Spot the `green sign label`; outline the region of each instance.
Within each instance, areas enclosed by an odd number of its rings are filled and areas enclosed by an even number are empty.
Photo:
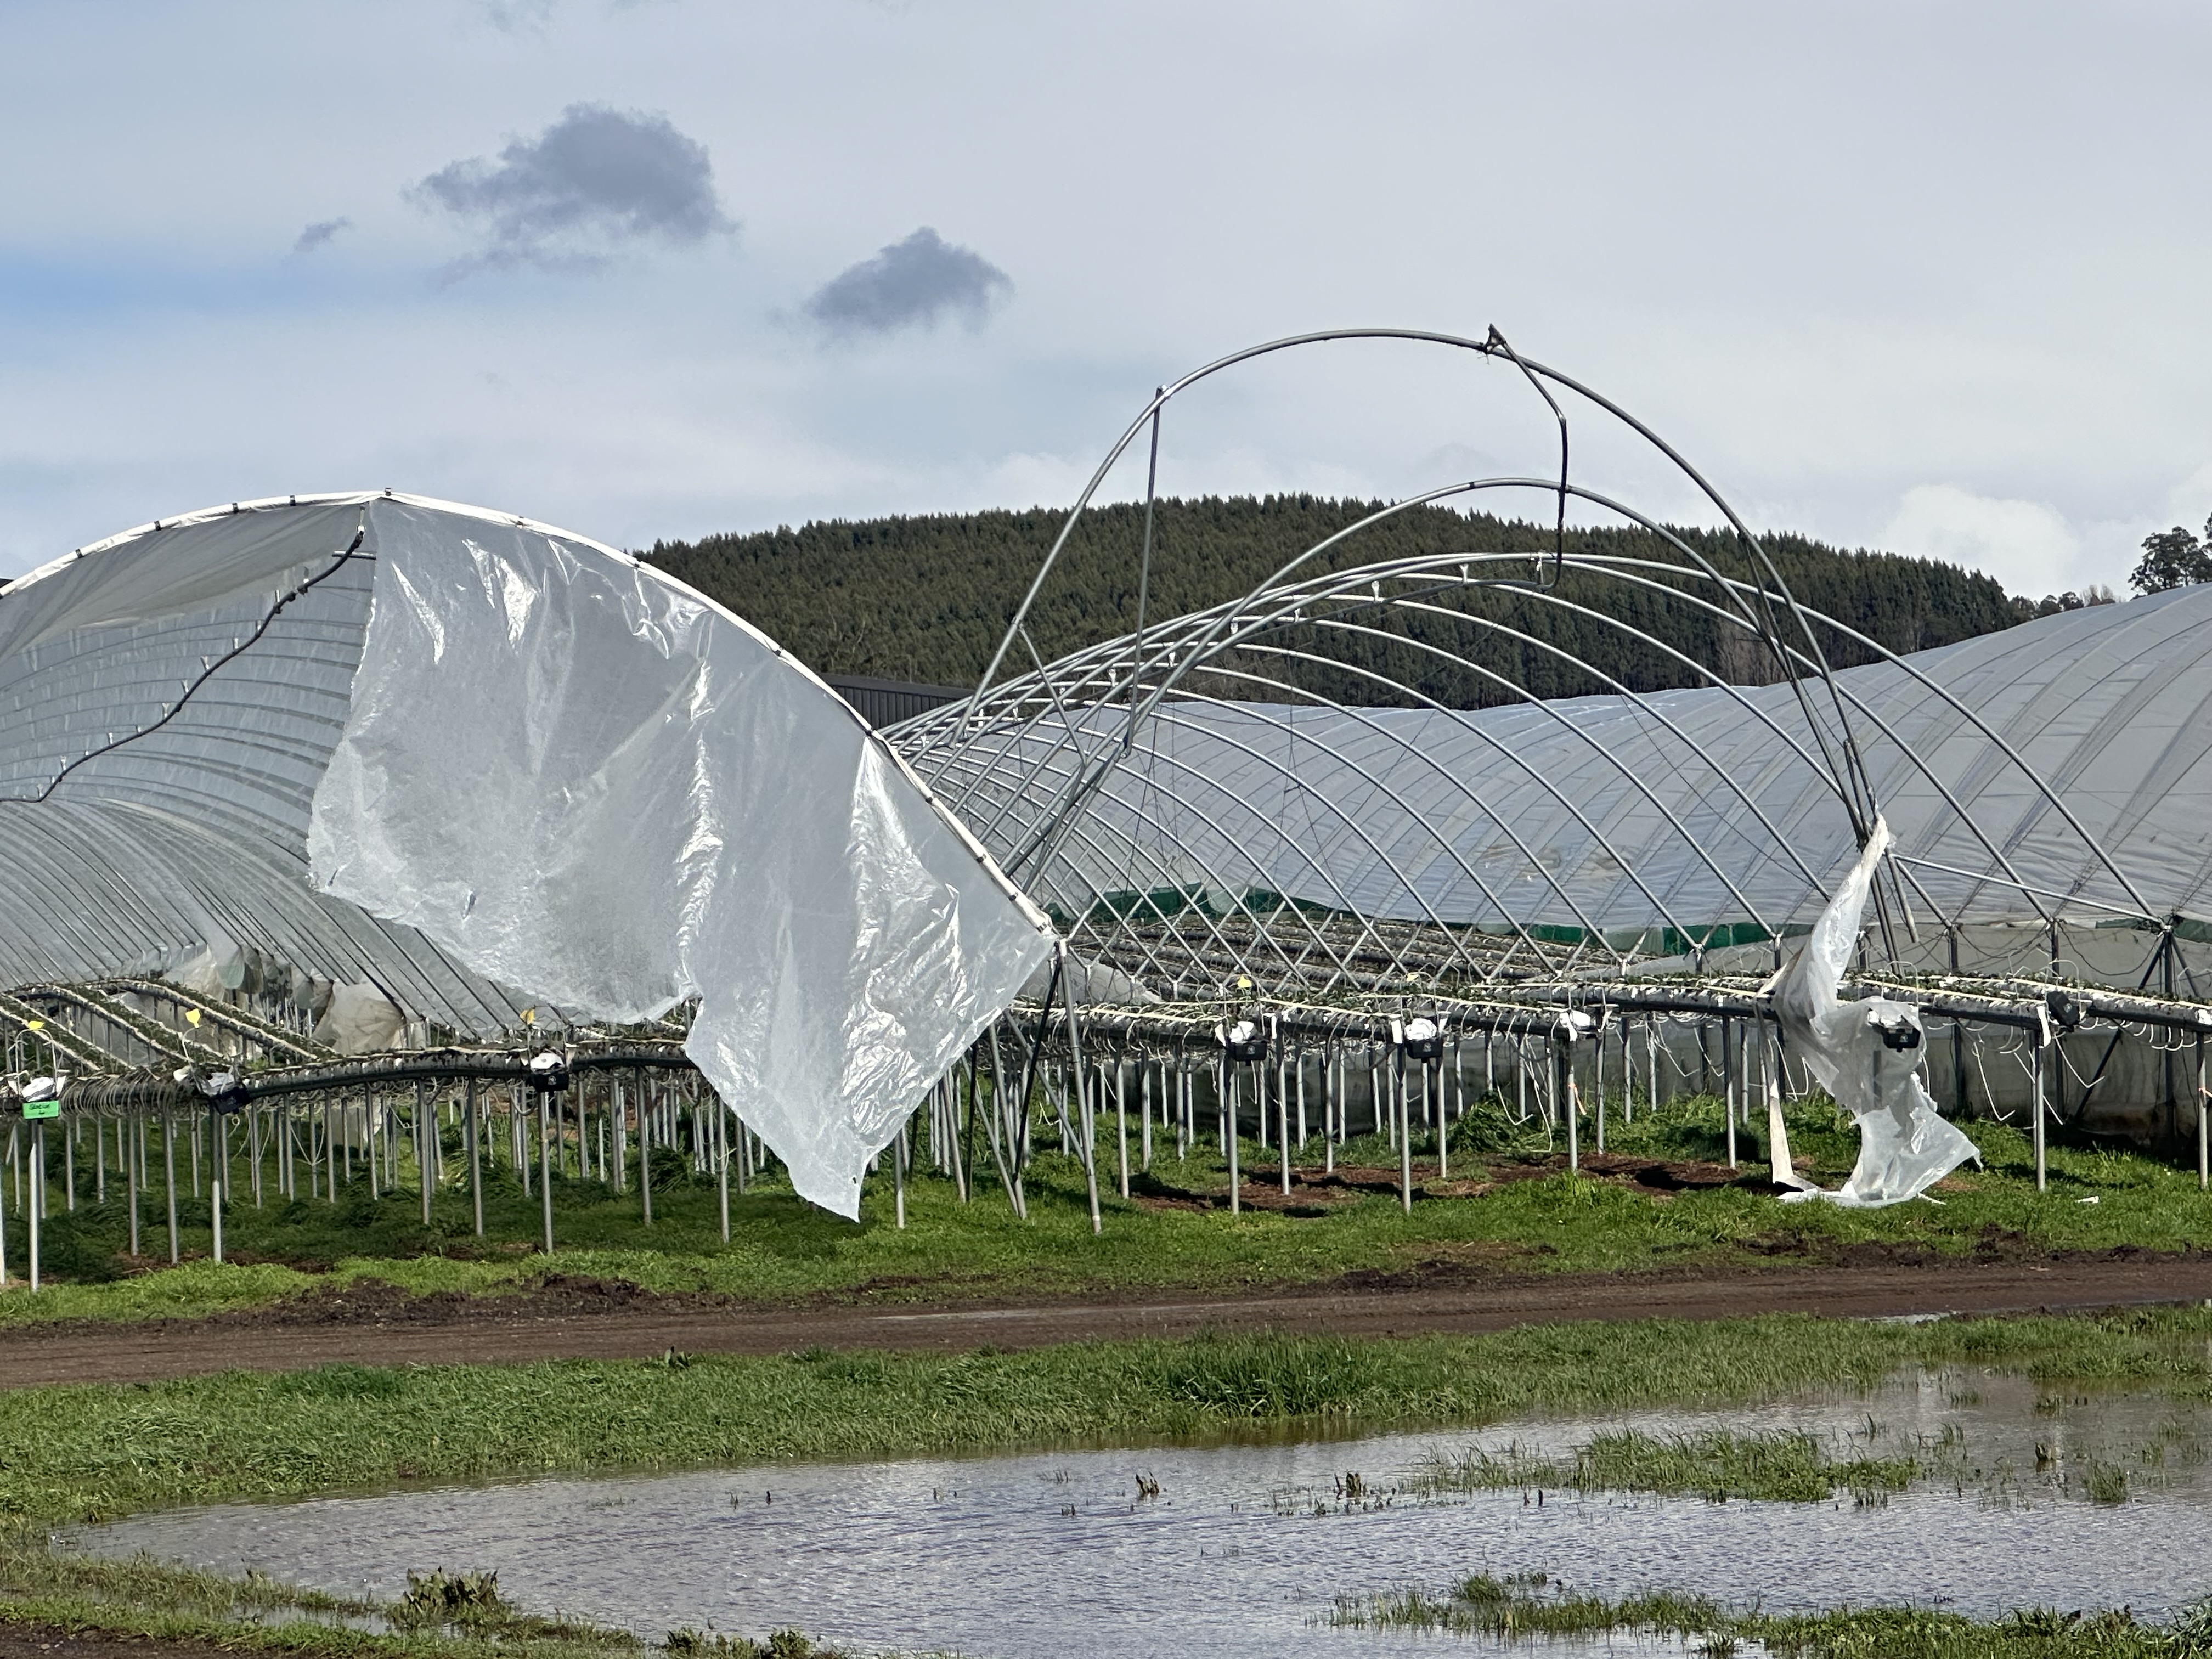
[[[61,1110],[59,1100],[51,1100],[46,1102],[27,1103],[22,1108],[22,1115],[27,1120],[58,1119]]]

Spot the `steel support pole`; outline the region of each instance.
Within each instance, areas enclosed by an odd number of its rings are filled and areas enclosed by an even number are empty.
[[[1118,1180],[1120,1195],[1126,1201],[1130,1196],[1130,1170],[1128,1123],[1126,1094],[1126,1063],[1117,1052],[1115,1066],[1115,1092],[1117,1123]]]
[[[2032,1135],[2037,1191],[2045,1191],[2047,1184],[2046,1172],[2044,1073],[2045,1068],[2045,1048],[2039,1042],[2033,1053],[2032,1085],[2033,1097]]]
[[[1573,1044],[1571,1037],[1557,1044],[1557,1093],[1560,1110],[1566,1125],[1570,1167],[1572,1171],[1579,1171],[1579,1103],[1573,1076]],[[1730,1162],[1734,1162],[1733,1135],[1731,1132]]]
[[[210,1175],[209,1189],[210,1203],[212,1256],[218,1264],[224,1261],[223,1215],[228,1171],[228,1165],[227,1121],[211,1103],[210,1109]]]
[[[1152,1161],[1152,1119],[1153,1100],[1152,1085],[1152,1069],[1139,1058],[1139,1076],[1140,1099],[1140,1168],[1144,1172],[1150,1173]],[[974,1080],[971,1068],[970,1088],[970,1116],[972,1124]]]
[[[1091,1219],[1094,1237],[1103,1233],[1103,1219],[1098,1193],[1096,1152],[1096,1122],[1091,1103],[1085,1097],[1083,1079],[1084,1066],[1077,1010],[1078,999],[1071,994],[1066,999],[1066,1015],[1073,1077],[1076,1093],[1083,1111],[1082,1150]]]
[[[1401,1168],[1401,1207],[1409,1215],[1413,1206],[1410,1121],[1403,1048],[1396,1048],[1395,1061],[1390,1073],[1394,1096],[1392,1120],[1397,1133]]]
[[[1241,1182],[1237,1119],[1238,1115],[1238,1080],[1235,1064],[1224,1059],[1218,1074],[1222,1081],[1222,1105],[1228,1164],[1231,1212],[1236,1214],[1241,1212]]]
[[[897,1230],[904,1230],[906,1224],[907,1121],[902,1120],[892,1140],[890,1149],[894,1176],[895,1196],[895,1225]]]
[[[1335,1097],[1332,1082],[1334,1056],[1325,1048],[1318,1058],[1324,1164],[1325,1173],[1333,1173],[1341,1108]]]
[[[730,1113],[717,1095],[714,1108],[718,1177],[718,1205],[720,1240],[725,1245],[729,1242],[731,1234],[729,1206],[730,1146],[728,1130]]]
[[[180,1245],[178,1212],[175,1146],[175,1127],[172,1113],[166,1109],[163,1114],[165,1179],[167,1200],[167,1222],[170,1262],[173,1266],[180,1261]]]
[[[465,1140],[474,1234],[482,1237],[484,1231],[477,1079],[471,1078],[465,1080],[464,1095]]]
[[[418,1164],[418,1183],[421,1218],[426,1229],[430,1224],[434,1164],[434,1148],[436,1137],[436,1128],[427,1105],[427,1085],[419,1080],[415,1086],[415,1138]]]
[[[1736,1122],[1736,1079],[1735,1054],[1731,1021],[1724,1015],[1720,1022],[1724,1114],[1726,1121],[1726,1161],[1731,1170],[1738,1166]]]
[[[538,1121],[539,1162],[539,1185],[544,1252],[549,1255],[554,1253],[555,1247],[551,1176],[551,1148],[550,1119],[550,1092],[540,1091],[538,1094]]]
[[[653,1224],[652,1205],[652,1180],[650,1168],[650,1156],[653,1143],[652,1110],[645,1093],[641,1089],[638,1091],[637,1109],[642,1224],[649,1228]]]
[[[29,1289],[34,1295],[40,1289],[40,1224],[44,1208],[46,1178],[45,1121],[38,1121],[31,1135],[33,1178],[25,1209],[27,1218],[27,1267]]]
[[[1435,1067],[1435,1136],[1439,1181],[1449,1179],[1449,1153],[1448,1147],[1449,1120],[1443,1069],[1440,1058]],[[1425,1118],[1428,1112],[1431,1072],[1429,1062],[1422,1061],[1421,1078]]]

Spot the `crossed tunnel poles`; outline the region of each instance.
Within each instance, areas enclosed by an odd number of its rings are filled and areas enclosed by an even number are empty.
[[[1754,976],[1525,982],[1466,997],[1440,991],[1261,1005],[1244,1000],[1068,1007],[1066,996],[1010,1011],[957,1067],[925,1100],[932,1156],[967,1197],[980,1127],[1018,1214],[1036,1102],[1057,1109],[1066,1148],[1084,1167],[1094,1227],[1100,1228],[1099,1120],[1111,1109],[1121,1194],[1151,1161],[1156,1127],[1184,1149],[1199,1136],[1209,1091],[1218,1143],[1231,1167],[1230,1208],[1244,1205],[1242,1126],[1254,1123],[1286,1193],[1316,1104],[1329,1170],[1364,1096],[1366,1124],[1396,1152],[1401,1202],[1413,1201],[1414,1143],[1431,1136],[1439,1181],[1449,1176],[1449,1111],[1466,1109],[1469,1045],[1480,1039],[1486,1089],[1498,1086],[1500,1053],[1522,1119],[1534,1112],[1564,1136],[1570,1168],[1581,1166],[1585,1125],[1604,1152],[1608,1095],[1626,1112],[1658,1097],[1670,1050],[1659,1032],[1686,1024],[1695,1030],[1697,1065],[1725,1099],[1730,1164],[1753,1091],[1787,1072]],[[214,1251],[241,1140],[254,1202],[270,1161],[277,1194],[337,1196],[364,1176],[372,1194],[401,1185],[398,1128],[408,1128],[425,1211],[447,1166],[439,1120],[456,1107],[475,1226],[482,1231],[483,1182],[503,1086],[510,1170],[538,1200],[549,1250],[556,1166],[573,1152],[577,1176],[625,1180],[632,1124],[639,1146],[641,1216],[650,1223],[654,1147],[681,1144],[676,1115],[690,1110],[694,1162],[715,1174],[725,1240],[732,1170],[741,1193],[760,1155],[751,1133],[689,1085],[647,1083],[690,1069],[675,1042],[605,1041],[532,1048],[423,1051],[240,1073],[72,1072],[70,1054],[101,1058],[78,1037],[33,1015],[9,1039],[10,1081],[0,1096],[15,1214],[34,1232],[45,1218],[54,1161],[72,1207],[88,1150],[94,1198],[104,1197],[111,1170],[127,1191],[133,1253],[157,1149],[173,1261],[178,1259],[179,1178],[208,1198]],[[1960,1033],[1976,1027],[2008,1033],[2031,1072],[2037,1181],[2045,1182],[2045,1123],[2058,1112],[2051,1057],[2065,1040],[2110,1046],[2129,1031],[2154,1041],[2170,1070],[2194,1047],[2199,1182],[2212,1186],[2212,1131],[2204,1091],[2212,1005],[2136,991],[2008,978],[1946,977],[1942,984],[1864,975],[1846,989],[1912,1001]],[[900,1225],[915,1154],[904,1124],[889,1150]],[[0,1274],[7,1272],[8,1228],[0,1225]],[[596,1119],[586,1096],[602,1089]]]

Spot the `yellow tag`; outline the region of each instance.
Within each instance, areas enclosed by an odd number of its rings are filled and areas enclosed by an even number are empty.
[[[535,1011],[534,1007],[525,1009],[520,1015],[521,1021],[526,1024],[534,1024]]]
[[[31,1031],[37,1031],[45,1029],[45,1022],[40,1019],[33,1019],[25,1023],[25,1030]]]
[[[201,1024],[202,1017],[200,1011],[197,1009],[187,1009],[185,1015],[188,1024],[196,1028]]]

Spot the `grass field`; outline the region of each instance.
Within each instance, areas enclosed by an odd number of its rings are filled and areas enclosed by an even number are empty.
[[[498,1367],[329,1367],[284,1375],[231,1374],[146,1385],[31,1389],[0,1395],[0,1625],[117,1631],[198,1649],[428,1659],[594,1659],[629,1639],[452,1592],[386,1607],[143,1563],[91,1562],[46,1547],[51,1528],[149,1507],[459,1479],[1179,1439],[1479,1424],[1509,1415],[1760,1401],[1873,1384],[1900,1366],[1961,1365],[2030,1376],[2053,1388],[2153,1389],[2190,1401],[2212,1397],[2212,1310],[2157,1310],[2123,1315],[1875,1324],[1786,1316],[1716,1322],[1545,1326],[1482,1337],[1365,1341],[1269,1335],[1113,1344],[939,1358],[805,1353],[769,1359],[669,1355],[654,1363],[574,1362]],[[1693,1598],[1661,1597],[1620,1607],[1520,1584],[1506,1599],[1470,1584],[1342,1603],[1340,1621],[1481,1632],[1504,1613],[1526,1630],[1670,1629],[1694,1636],[1715,1654],[1751,1639],[1805,1659],[2029,1653],[2055,1659],[2126,1659],[2196,1652],[2175,1632],[2112,1617],[1989,1624],[1895,1609],[1781,1620]],[[1566,1469],[1437,1468],[1435,1479],[1471,1486],[1539,1475],[1562,1483],[1813,1501],[1832,1489],[1894,1490],[1916,1477],[1900,1466],[1833,1463],[1788,1437],[1712,1435],[1666,1444],[1601,1435]],[[672,1651],[742,1659],[757,1650],[677,1634]],[[803,1638],[786,1636],[773,1654],[805,1655]]]
[[[811,1352],[772,1358],[669,1355],[658,1361],[389,1368],[343,1365],[276,1375],[235,1372],[148,1384],[51,1386],[0,1394],[0,1520],[41,1527],[171,1504],[299,1496],[329,1488],[549,1473],[951,1453],[1081,1443],[1129,1444],[1287,1429],[1340,1435],[1414,1425],[1480,1424],[1510,1414],[1772,1400],[1824,1387],[1866,1388],[1901,1365],[1961,1364],[2077,1382],[2158,1388],[2202,1398],[2212,1386],[2212,1310],[2166,1310],[2095,1317],[1960,1320],[1906,1325],[1779,1316],[1737,1321],[1549,1325],[1485,1335],[1367,1341],[1275,1334],[1109,1343],[943,1357]],[[1711,1474],[1692,1465],[1678,1483],[1693,1491]]]
[[[1752,1266],[1917,1252],[2021,1255],[2128,1247],[2174,1252],[2212,1242],[2212,1205],[2191,1170],[2131,1150],[2055,1146],[2048,1192],[2035,1192],[2027,1137],[2003,1123],[1967,1123],[1985,1159],[1946,1182],[1939,1200],[1872,1212],[1781,1203],[1748,1186],[1668,1192],[1558,1172],[1523,1180],[1545,1144],[1493,1114],[1463,1122],[1446,1184],[1425,1146],[1415,1179],[1437,1190],[1404,1213],[1395,1194],[1327,1189],[1305,1214],[1201,1208],[1227,1190],[1225,1164],[1214,1154],[1158,1158],[1128,1201],[1115,1197],[1113,1144],[1103,1146],[1105,1235],[1092,1237],[1079,1167],[1054,1151],[1040,1153],[1029,1176],[1030,1219],[1016,1219],[986,1164],[966,1205],[951,1181],[925,1173],[909,1185],[907,1228],[895,1228],[889,1181],[872,1180],[858,1226],[809,1206],[774,1175],[732,1200],[732,1240],[720,1243],[712,1184],[665,1170],[656,1182],[655,1225],[641,1225],[637,1198],[598,1181],[556,1182],[557,1267],[665,1291],[708,1291],[770,1304],[822,1299],[919,1300],[1159,1290],[1234,1290],[1322,1280],[1363,1268],[1401,1273],[1474,1261],[1512,1272],[1632,1271],[1661,1266]],[[184,1200],[185,1265],[167,1266],[165,1219],[149,1200],[139,1259],[123,1257],[127,1221],[120,1201],[95,1204],[81,1161],[79,1207],[64,1212],[58,1189],[45,1237],[49,1287],[36,1298],[21,1294],[22,1229],[9,1193],[9,1240],[14,1293],[0,1294],[0,1326],[40,1319],[169,1316],[268,1303],[327,1278],[373,1274],[417,1291],[491,1291],[543,1273],[538,1205],[503,1171],[487,1179],[486,1237],[474,1237],[465,1190],[442,1188],[426,1227],[411,1188],[371,1200],[362,1186],[338,1200],[233,1203],[226,1212],[228,1265],[208,1262],[207,1200]],[[1650,1158],[1717,1160],[1724,1144],[1718,1103],[1691,1098],[1610,1130],[1610,1150]],[[1856,1153],[1856,1132],[1822,1103],[1794,1113],[1791,1145],[1826,1185],[1841,1181]],[[1342,1150],[1339,1164],[1393,1170],[1395,1155],[1371,1139]],[[1276,1155],[1247,1141],[1239,1158],[1247,1182],[1273,1183]],[[1759,1174],[1758,1143],[1747,1133],[1739,1145],[1747,1178]],[[1318,1146],[1299,1170],[1319,1173]]]
[[[412,1481],[1274,1433],[1477,1424],[1518,1413],[1770,1400],[1821,1388],[1866,1388],[1901,1365],[1966,1364],[2052,1379],[2212,1395],[2212,1312],[2166,1310],[2112,1316],[1863,1324],[1784,1316],[1702,1324],[1571,1325],[1382,1343],[1259,1335],[931,1358],[809,1354],[472,1367],[361,1368],[0,1392],[0,1625],[111,1631],[191,1649],[428,1659],[594,1659],[629,1638],[490,1611],[459,1622],[335,1606],[278,1585],[77,1560],[45,1547],[51,1527],[151,1507]],[[773,1304],[1254,1287],[1328,1279],[1353,1270],[1547,1273],[2112,1249],[2190,1250],[2212,1238],[2212,1206],[2191,1170],[2124,1149],[2054,1146],[2050,1192],[2035,1193],[2025,1136],[2002,1124],[1966,1124],[1984,1155],[1929,1202],[1868,1212],[1779,1202],[1748,1184],[1669,1192],[1540,1168],[1543,1141],[1491,1114],[1463,1126],[1444,1184],[1425,1146],[1415,1178],[1431,1191],[1407,1214],[1393,1193],[1328,1190],[1306,1214],[1209,1207],[1227,1188],[1218,1158],[1159,1158],[1129,1202],[1113,1195],[1113,1143],[1104,1143],[1106,1233],[1092,1237],[1079,1167],[1048,1150],[1030,1173],[1030,1220],[1016,1220],[986,1166],[969,1205],[945,1179],[915,1177],[904,1231],[893,1226],[889,1182],[872,1181],[859,1226],[805,1206],[774,1176],[732,1200],[731,1243],[719,1239],[713,1186],[661,1170],[649,1231],[635,1198],[593,1181],[556,1184],[559,1250],[550,1262],[534,1249],[539,1212],[503,1171],[487,1181],[487,1237],[472,1234],[465,1191],[441,1192],[426,1228],[415,1192],[228,1209],[229,1264],[207,1261],[206,1201],[185,1202],[185,1263],[126,1259],[121,1206],[94,1203],[82,1168],[78,1207],[50,1218],[47,1287],[34,1299],[21,1286],[21,1229],[9,1191],[10,1287],[0,1296],[0,1328],[61,1318],[136,1319],[264,1304],[336,1279],[374,1276],[416,1291],[500,1292],[555,1270]],[[2212,1641],[2117,1615],[2029,1615],[1991,1624],[1890,1608],[1784,1620],[1682,1597],[1619,1608],[1524,1585],[1498,1596],[1473,1582],[1341,1607],[1343,1622],[1485,1632],[1503,1616],[1522,1629],[1668,1629],[1719,1655],[1753,1644],[1805,1659],[2027,1654],[2051,1659],[2149,1659],[2212,1651]],[[1471,1485],[1522,1480],[1782,1498],[1900,1486],[1910,1470],[1835,1463],[1800,1442],[1717,1435],[1689,1443],[1599,1437],[1564,1467],[1464,1467],[1439,1475]],[[1609,1150],[1655,1160],[1717,1160],[1724,1146],[1718,1103],[1692,1099],[1608,1130]],[[1792,1114],[1792,1146],[1829,1185],[1849,1170],[1856,1136],[1818,1104]],[[1248,1181],[1273,1182],[1276,1155],[1247,1141],[1239,1158]],[[1374,1140],[1340,1151],[1340,1164],[1389,1170],[1395,1155]],[[752,1651],[678,1635],[675,1650],[735,1659]],[[162,1217],[148,1204],[144,1246],[163,1252]],[[1748,1134],[1738,1151],[1754,1177],[1762,1152]],[[777,1654],[812,1650],[788,1634]]]

